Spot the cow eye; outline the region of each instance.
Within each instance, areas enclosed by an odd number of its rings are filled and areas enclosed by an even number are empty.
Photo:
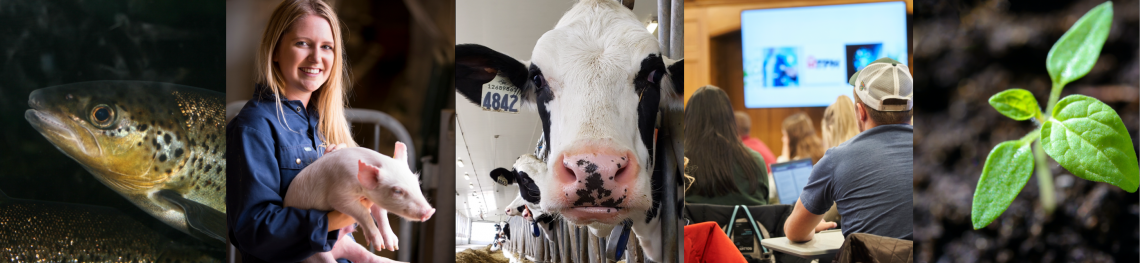
[[[545,80],[541,74],[535,74],[533,77],[532,81],[536,87],[540,89],[546,86]]]
[[[648,79],[646,80],[650,83],[652,83],[656,84],[658,79],[659,79],[659,74],[660,74],[658,70],[655,70],[649,73],[647,77]]]

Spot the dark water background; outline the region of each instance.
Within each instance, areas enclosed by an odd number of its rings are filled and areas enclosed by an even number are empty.
[[[1126,192],[1117,187],[1076,177],[1049,159],[1054,178],[1057,205],[1053,214],[1047,215],[1038,200],[1040,193],[1035,173],[1006,212],[986,228],[972,231],[970,216],[972,197],[986,157],[994,146],[1003,141],[1019,139],[1036,127],[1029,121],[1015,121],[1000,114],[987,103],[989,97],[1005,89],[1020,88],[1032,91],[1039,103],[1047,103],[1051,82],[1045,67],[1045,59],[1050,48],[1076,20],[1103,0],[1073,1],[949,1],[915,0],[915,35],[914,72],[916,89],[914,202],[915,260],[926,262],[1137,262],[1140,255],[1140,194]],[[1135,151],[1140,127],[1140,32],[1140,7],[1135,0],[1114,1],[1114,17],[1111,31],[1097,63],[1088,75],[1066,86],[1061,95],[1084,94],[1105,102],[1117,111],[1132,137]]]
[[[24,117],[28,96],[35,89],[69,83],[98,80],[139,80],[173,83],[224,92],[225,67],[224,2],[220,1],[0,1],[0,56],[0,189],[9,196],[16,198],[87,204],[111,207],[123,212],[152,230],[174,240],[202,248],[203,252],[222,257],[224,246],[205,243],[187,235],[155,219],[101,183],[74,161],[59,151],[28,124]]]

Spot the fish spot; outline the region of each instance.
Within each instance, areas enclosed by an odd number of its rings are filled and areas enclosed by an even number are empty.
[[[143,142],[139,142],[138,141],[137,146],[141,146],[141,143]]]
[[[159,161],[161,162],[165,162],[167,158],[168,157],[164,154],[163,154],[159,156]]]
[[[172,140],[170,134],[165,134],[164,137],[164,141],[168,143]]]
[[[170,174],[172,171],[169,169],[168,168],[165,172],[166,174]]]
[[[146,124],[142,124],[138,126],[138,130],[141,131],[145,131],[150,127]]]
[[[184,151],[181,147],[174,152],[174,157],[176,158],[180,158],[182,155]],[[612,177],[611,178],[612,180]]]

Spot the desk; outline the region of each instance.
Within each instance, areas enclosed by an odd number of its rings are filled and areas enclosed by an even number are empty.
[[[761,240],[761,245],[773,250],[807,259],[820,259],[820,262],[831,262],[840,249],[844,241],[844,237],[842,233],[839,229],[833,229],[814,234],[814,238],[810,241],[802,243],[792,242],[785,237],[771,238]]]

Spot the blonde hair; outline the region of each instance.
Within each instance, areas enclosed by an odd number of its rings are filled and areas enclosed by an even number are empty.
[[[823,156],[826,149],[823,146],[819,137],[817,137],[811,120],[809,116],[801,111],[786,118],[782,124],[782,128],[787,135],[788,139],[789,152],[788,156],[793,159],[806,158],[811,158],[813,164],[817,163]]]
[[[317,126],[318,134],[324,145],[343,144],[353,147],[359,146],[353,139],[349,125],[345,117],[345,110],[348,90],[351,86],[347,64],[344,53],[344,46],[338,17],[329,5],[319,0],[285,0],[275,9],[271,16],[258,49],[256,62],[257,82],[268,87],[274,94],[275,98],[279,98],[286,92],[283,75],[273,59],[278,43],[295,22],[308,15],[320,16],[329,22],[332,31],[334,46],[334,60],[327,81],[313,93],[310,102],[316,110],[320,118]],[[284,113],[279,99],[277,99],[278,114]]]
[[[824,139],[827,147],[834,147],[844,142],[858,134],[857,119],[854,110],[854,105],[851,99],[845,95],[841,95],[835,102],[827,107],[822,118],[821,123],[822,133],[826,135]]]

